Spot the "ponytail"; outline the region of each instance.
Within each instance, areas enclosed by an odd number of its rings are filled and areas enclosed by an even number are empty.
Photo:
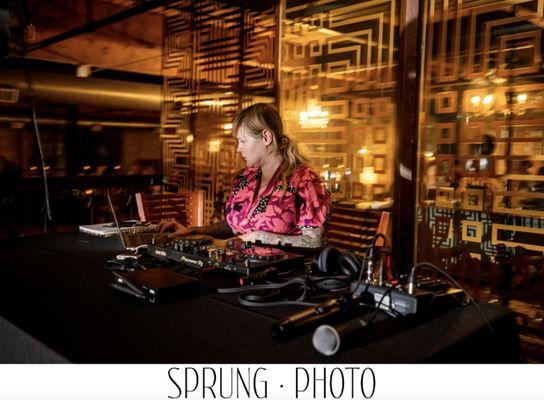
[[[293,140],[286,136],[284,136],[279,140],[281,141],[280,148],[281,154],[282,154],[287,165],[285,172],[287,176],[291,175],[294,170],[300,165],[304,165],[308,164],[308,160],[299,150],[297,144]]]

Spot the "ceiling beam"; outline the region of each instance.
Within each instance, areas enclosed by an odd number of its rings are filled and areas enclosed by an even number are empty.
[[[48,38],[29,46],[25,49],[27,53],[80,35],[93,32],[98,29],[147,12],[158,7],[167,5],[174,0],[149,0],[139,5],[96,21],[89,22],[79,27]]]

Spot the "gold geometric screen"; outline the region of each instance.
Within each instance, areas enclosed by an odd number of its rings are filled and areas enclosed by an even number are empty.
[[[400,2],[392,0],[372,1],[293,1],[287,0],[282,20],[281,87],[280,105],[288,134],[296,139],[300,148],[320,173],[326,184],[335,197],[384,198],[392,194],[396,112],[395,98],[396,86],[398,27]]]
[[[224,200],[230,190],[234,173],[243,167],[242,161],[236,152],[236,142],[231,133],[231,123],[234,116],[239,110],[256,102],[275,102],[276,83],[274,79],[277,43],[277,22],[275,1],[262,1],[253,3],[204,0],[182,0],[170,4],[167,8],[164,21],[163,71],[164,83],[162,117],[163,169],[169,183],[182,189],[201,189],[205,191],[205,223],[221,218]]]
[[[521,296],[530,296],[533,288],[508,286],[508,277],[501,273],[498,260],[523,254],[530,258],[519,258],[526,266],[526,282],[544,281],[542,254],[544,250],[544,82],[542,74],[542,37],[544,1],[445,1],[429,0],[424,3],[425,45],[423,84],[421,103],[418,203],[418,259],[440,261],[467,279],[486,287],[487,293],[507,290]],[[453,229],[449,236],[436,235],[436,224],[444,220],[451,221]]]

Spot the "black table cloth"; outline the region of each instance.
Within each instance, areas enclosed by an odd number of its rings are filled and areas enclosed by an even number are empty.
[[[144,303],[111,289],[112,273],[104,268],[104,262],[122,250],[120,240],[95,237],[80,233],[41,235],[4,242],[0,245],[0,362],[146,363],[330,363],[443,362],[516,362],[519,358],[519,343],[515,332],[512,314],[505,308],[494,305],[481,305],[496,331],[491,334],[473,306],[455,309],[425,322],[381,334],[369,341],[362,335],[360,345],[342,351],[331,357],[322,356],[312,348],[311,333],[290,340],[278,341],[272,338],[269,329],[278,316],[291,314],[296,308],[252,310],[236,304],[234,297],[210,293],[158,306]]]

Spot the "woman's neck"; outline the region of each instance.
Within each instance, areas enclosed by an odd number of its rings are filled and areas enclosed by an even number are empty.
[[[276,154],[267,158],[261,166],[262,176],[262,182],[268,182],[272,177],[278,168],[283,162],[283,156],[280,154]]]

